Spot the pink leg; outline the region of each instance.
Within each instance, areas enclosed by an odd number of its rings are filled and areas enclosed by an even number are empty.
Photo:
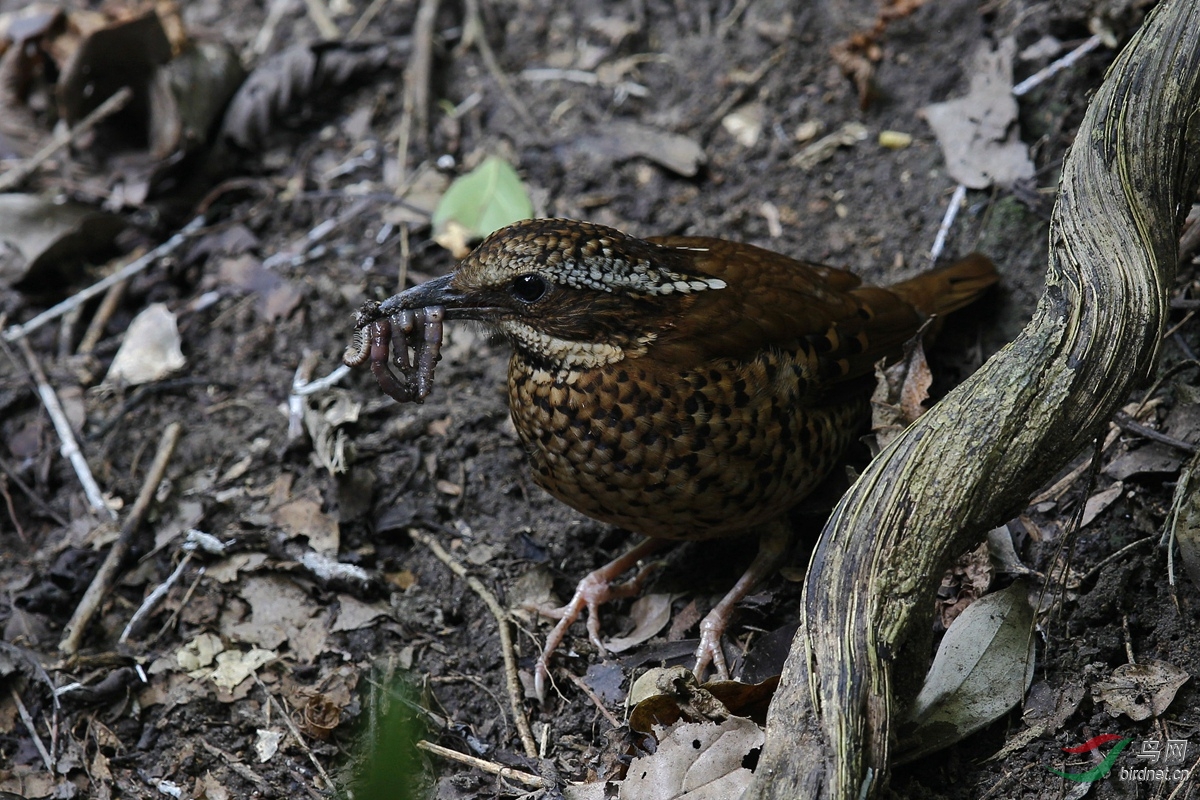
[[[781,518],[771,522],[761,534],[758,554],[736,584],[700,623],[700,642],[697,648],[694,672],[698,680],[703,680],[703,675],[710,663],[716,668],[718,679],[728,679],[729,675],[721,644],[721,638],[727,626],[736,604],[748,594],[758,582],[774,573],[781,565],[787,552],[791,534],[786,520]]]
[[[634,596],[640,592],[642,584],[654,568],[648,566],[629,582],[614,586],[612,581],[635,565],[639,560],[666,547],[670,542],[666,540],[647,538],[618,558],[592,572],[580,581],[571,600],[561,608],[553,609],[535,607],[528,609],[560,621],[547,638],[545,646],[535,666],[535,690],[539,699],[544,700],[549,658],[563,641],[568,630],[586,607],[588,613],[587,628],[590,640],[603,654],[605,650],[600,639],[599,605],[613,599]]]

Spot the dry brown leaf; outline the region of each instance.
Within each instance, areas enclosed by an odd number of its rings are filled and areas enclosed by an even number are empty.
[[[614,638],[605,643],[605,648],[614,653],[620,653],[646,641],[661,631],[670,620],[673,596],[669,594],[658,593],[643,595],[632,604],[630,615],[635,624],[634,630],[625,636]]]
[[[949,175],[969,188],[982,189],[994,185],[1009,186],[1016,181],[1033,177],[1035,168],[1016,126],[1018,107],[1012,92],[1012,63],[1016,42],[1010,37],[1001,41],[995,51],[984,41],[975,55],[975,64],[967,96],[927,106],[922,110],[941,146]]]
[[[1115,668],[1108,680],[1098,682],[1093,688],[1093,697],[1105,703],[1106,711],[1113,717],[1123,714],[1135,721],[1161,716],[1174,699],[1177,692],[1190,678],[1189,674],[1170,663],[1156,660],[1146,660],[1136,664],[1126,664]]]

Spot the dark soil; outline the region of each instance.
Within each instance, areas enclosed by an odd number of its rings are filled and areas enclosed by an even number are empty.
[[[1052,35],[1072,47],[1090,36],[1087,8],[1028,0],[931,2],[885,27],[869,107],[830,58],[830,46],[872,26],[878,4],[636,0],[604,3],[496,0],[482,5],[486,36],[525,110],[514,109],[476,47],[462,46],[463,8],[444,3],[437,16],[429,134],[416,128],[402,165],[403,73],[384,69],[315,99],[303,118],[271,133],[265,151],[240,158],[237,178],[214,195],[206,226],[173,255],[131,281],[94,355],[72,355],[96,303],[69,325],[49,324],[30,335],[30,345],[65,402],[98,485],[125,519],[168,423],[182,423],[182,437],[128,559],[73,658],[57,651],[65,627],[116,534],[90,509],[16,348],[0,354],[0,587],[0,620],[8,646],[0,650],[0,788],[22,797],[160,797],[161,780],[192,797],[325,797],[323,771],[344,782],[361,747],[355,742],[392,675],[408,675],[430,741],[529,771],[508,705],[497,624],[478,595],[407,531],[429,533],[506,605],[517,604],[542,577],[563,600],[579,578],[627,548],[631,536],[576,514],[533,485],[506,408],[506,346],[469,327],[450,325],[434,392],[423,405],[396,405],[362,372],[306,402],[322,414],[335,402],[362,407],[336,421],[347,469],[336,476],[320,462],[307,431],[289,432],[288,398],[298,366],[317,378],[338,367],[358,305],[453,268],[419,214],[407,220],[386,197],[418,169],[458,172],[498,153],[519,169],[540,215],[591,219],[637,234],[719,235],[855,270],[872,282],[893,283],[923,269],[954,185],[920,108],[965,93],[978,43],[1013,35],[1020,50]],[[1082,797],[1046,767],[1083,773],[1095,763],[1061,751],[1099,734],[1188,742],[1186,768],[1199,756],[1200,689],[1189,681],[1162,715],[1139,723],[1110,713],[1089,691],[1128,659],[1165,661],[1194,676],[1200,672],[1196,590],[1177,563],[1174,589],[1158,541],[1184,457],[1166,448],[1168,467],[1125,477],[1119,497],[1090,524],[1072,534],[1075,510],[1114,479],[1085,472],[1057,498],[1040,502],[1010,526],[1022,562],[1043,575],[1055,573],[1040,624],[1035,692],[1051,700],[1082,686],[1079,709],[998,760],[986,760],[1027,728],[1018,710],[950,749],[894,771],[890,790],[896,797]],[[1114,51],[1102,47],[1021,99],[1021,130],[1038,169],[1035,181],[1015,189],[972,191],[946,242],[949,254],[983,250],[998,263],[1002,283],[977,310],[951,321],[932,356],[936,392],[944,393],[1021,330],[1042,288],[1049,214],[1061,159]],[[545,756],[565,782],[603,778],[623,740],[563,671],[547,704],[524,701]],[[156,301],[177,314],[187,366],[171,379],[124,391],[100,385],[131,318]],[[790,570],[767,581],[734,621],[730,650],[747,651],[747,678],[777,674],[798,610],[804,547]],[[673,595],[676,616],[710,609],[754,555],[751,541],[681,545],[650,587]],[[555,664],[587,681],[619,719],[630,673],[691,652],[694,624],[602,663],[578,625]],[[644,157],[613,158],[611,127],[629,120],[692,138],[707,156],[696,176],[684,177]],[[203,0],[184,9],[190,32],[232,42],[248,63],[268,10],[256,4]],[[267,663],[231,689],[210,680],[215,664],[186,673],[177,654],[207,633],[229,652],[266,651]],[[517,796],[523,791],[483,773],[430,757],[425,775],[437,798]],[[178,566],[191,527],[228,543],[226,556],[195,555],[140,633],[116,643],[135,610]],[[864,123],[869,136],[806,171],[787,162],[806,145],[793,134],[811,120],[830,133],[849,120]],[[0,288],[0,316],[19,323],[97,279],[100,267],[51,289]],[[1094,784],[1093,797],[1194,797],[1194,785],[1122,781],[1114,774]],[[1197,402],[1185,370],[1159,387],[1149,425]],[[299,2],[284,13],[267,52],[320,37]],[[371,36],[410,36],[416,4],[387,4],[368,28]],[[525,616],[514,634],[520,667],[526,679],[548,626]],[[1166,366],[1200,346],[1196,323],[1181,311],[1163,350]],[[301,560],[314,549],[365,570],[366,580],[313,573]],[[756,144],[738,143],[721,119],[746,105],[762,116]],[[844,480],[805,506],[798,522],[810,545]],[[574,69],[602,77],[596,84],[522,78],[526,68]],[[628,601],[607,608],[603,631],[612,637],[632,627]],[[341,31],[348,31],[368,3],[330,3]],[[1103,454],[1101,468],[1145,442],[1127,433]],[[16,702],[18,697],[57,768],[49,774]],[[882,130],[912,133],[912,145],[893,151],[876,143]],[[77,197],[49,164],[34,185]],[[305,237],[327,219],[337,222],[315,250]],[[277,753],[261,761],[255,744],[282,736]],[[1017,60],[1018,81],[1051,59]],[[84,683],[55,701],[48,687]],[[1194,266],[1182,265],[1181,293],[1191,285]],[[156,245],[163,229],[129,239]],[[194,213],[165,222],[171,233]],[[1128,751],[1118,764],[1145,766]]]

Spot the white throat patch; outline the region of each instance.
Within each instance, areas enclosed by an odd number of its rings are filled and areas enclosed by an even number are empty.
[[[511,319],[499,322],[500,329],[525,349],[541,356],[554,363],[561,364],[567,368],[581,368],[586,369],[613,363],[622,360],[625,356],[625,350],[617,345],[603,343],[581,342],[562,339],[536,330],[520,321]]]

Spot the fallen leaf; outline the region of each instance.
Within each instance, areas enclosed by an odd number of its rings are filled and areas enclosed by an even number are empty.
[[[363,43],[328,41],[295,45],[260,62],[238,89],[229,103],[221,123],[220,136],[247,150],[258,150],[281,121],[313,102],[319,93],[340,87],[360,77],[385,68],[395,57],[404,55],[411,45],[407,39],[395,39],[390,41]]]
[[[759,726],[747,719],[732,716],[719,723],[681,723],[663,733],[655,753],[634,759],[618,795],[621,800],[664,800],[686,796],[689,800],[726,800],[739,796],[749,784],[753,774],[745,765],[764,744],[764,732]]]
[[[282,741],[286,734],[282,729],[276,728],[269,729],[257,729],[254,747],[260,763],[266,763],[276,754]]]
[[[670,620],[673,595],[657,593],[644,595],[636,600],[632,605],[630,615],[635,624],[634,630],[625,636],[613,638],[604,644],[610,652],[620,653],[646,641],[661,631]]]
[[[224,651],[224,645],[218,637],[210,633],[200,633],[176,652],[176,661],[183,670],[189,673],[206,667],[212,664],[218,654]]]
[[[997,719],[1021,701],[1032,680],[1036,639],[1032,634],[1033,610],[1028,601],[1028,588],[1023,580],[1018,580],[1005,590],[987,595],[969,606],[948,629],[940,644],[926,679],[910,710],[908,722],[899,733],[902,742],[897,752],[897,763],[905,763],[949,746]]]
[[[1081,527],[1086,527],[1119,498],[1124,490],[1123,482],[1118,481],[1110,487],[1089,497],[1085,505],[1082,519]]]
[[[224,651],[216,655],[217,667],[208,677],[220,688],[231,690],[256,673],[259,668],[278,657],[274,652],[257,648],[246,651],[234,650]]]
[[[61,284],[73,278],[76,268],[85,260],[94,260],[112,249],[115,238],[127,226],[121,218],[75,202],[57,203],[51,199],[35,195],[9,193],[0,195],[0,285],[7,286],[26,283],[37,286]]]
[[[1176,473],[1182,464],[1182,459],[1174,449],[1159,443],[1150,443],[1122,455],[1115,459],[1104,468],[1103,473],[1117,480],[1123,481],[1136,475],[1159,473]]]
[[[1105,703],[1105,710],[1113,717],[1123,714],[1135,721],[1161,716],[1174,699],[1178,690],[1191,678],[1188,673],[1167,662],[1155,660],[1146,660],[1135,664],[1126,664],[1115,668],[1108,680],[1098,682],[1093,688],[1093,697]]]
[[[355,630],[366,627],[380,617],[385,616],[390,612],[387,605],[381,602],[367,604],[350,595],[344,594],[338,594],[339,610],[336,619],[330,628],[331,632]]]
[[[306,537],[311,548],[319,553],[336,555],[340,546],[340,534],[338,522],[331,516],[321,511],[320,504],[308,497],[299,497],[278,507],[272,514],[273,521],[291,537],[300,536]]]
[[[130,324],[106,375],[105,381],[115,385],[132,386],[157,381],[185,366],[186,360],[181,349],[181,339],[174,314],[162,303],[154,303],[138,314]]]
[[[631,121],[614,120],[607,122],[595,133],[573,138],[564,144],[571,151],[606,163],[621,162],[636,158],[644,158],[684,177],[694,177],[706,161],[706,157],[700,144],[688,137]]]
[[[1017,125],[1018,105],[1012,94],[1012,63],[1016,45],[1013,37],[1006,37],[994,51],[987,42],[981,43],[975,55],[968,94],[963,97],[927,106],[922,110],[940,144],[949,174],[957,181],[973,189],[983,189],[995,184],[1008,187],[1016,181],[1033,177],[1034,167],[1025,144],[1020,139]]]
[[[445,233],[448,225],[453,222],[458,226],[452,243],[458,250],[451,250],[458,258],[467,241],[484,237],[496,230],[518,221],[532,217],[533,209],[527,190],[515,170],[505,160],[491,155],[472,171],[454,180],[436,208],[432,220],[436,240],[442,244],[439,234]]]

